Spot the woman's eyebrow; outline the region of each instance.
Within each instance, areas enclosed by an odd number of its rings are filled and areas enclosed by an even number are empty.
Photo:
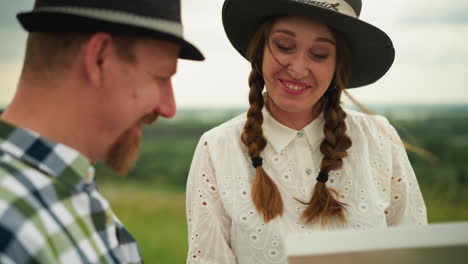
[[[289,35],[293,37],[297,36],[296,35],[295,33],[289,30],[283,29],[278,29],[272,32],[275,33],[281,33]]]
[[[320,42],[326,42],[331,44],[335,46],[336,44],[334,40],[330,38],[324,37],[319,37],[315,39],[317,40],[315,41]]]
[[[292,31],[285,29],[276,29],[278,30],[274,30],[273,33],[281,33],[294,37],[296,37],[296,34]],[[331,44],[335,46],[336,44],[334,40],[328,37],[317,37],[316,40],[318,42],[326,42]]]

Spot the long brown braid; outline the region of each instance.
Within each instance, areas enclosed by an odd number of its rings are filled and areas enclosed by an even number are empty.
[[[252,186],[252,200],[258,212],[263,215],[264,221],[267,222],[283,213],[283,203],[279,189],[259,164],[255,164],[254,160],[259,158],[261,151],[265,148],[266,143],[261,126],[263,122],[263,116],[261,111],[264,105],[262,91],[265,84],[261,68],[263,61],[263,49],[267,44],[268,38],[275,19],[270,19],[262,25],[252,39],[248,48],[247,55],[252,64],[252,68],[249,78],[250,91],[249,96],[250,107],[247,113],[247,118],[241,138],[243,142],[248,148],[248,152],[253,161],[256,168],[256,174]],[[344,121],[346,114],[340,105],[341,92],[346,86],[346,82],[350,73],[350,53],[344,39],[335,31],[337,46],[337,59],[335,75],[330,87],[314,108],[314,112],[317,108],[322,110],[325,121],[324,130],[325,138],[321,144],[320,149],[324,156],[320,168],[321,172],[328,178],[329,171],[340,169],[343,164],[343,158],[347,155],[346,151],[351,145],[351,140],[346,134],[346,126]],[[337,193],[334,189],[327,188],[325,182],[317,181],[310,201],[302,216],[306,223],[311,223],[319,220],[325,225],[330,217],[337,216],[344,222],[345,204],[336,200]]]
[[[347,128],[345,122],[346,114],[341,105],[341,96],[342,92],[346,87],[350,72],[350,52],[345,40],[341,34],[334,32],[336,41],[337,59],[335,74],[330,87],[318,102],[318,106],[323,108],[323,117],[325,122],[323,130],[325,137],[320,146],[320,151],[324,155],[320,166],[320,173],[325,175],[325,179],[317,181],[310,201],[302,216],[306,223],[312,223],[320,220],[322,225],[326,225],[329,219],[337,215],[344,224],[345,220],[345,204],[337,200],[338,193],[333,189],[326,186],[326,182],[330,171],[342,169],[343,164],[343,160],[347,155],[347,150],[351,147],[352,143],[350,138],[346,133]]]
[[[260,153],[265,147],[267,143],[262,130],[263,117],[262,110],[264,103],[262,93],[265,83],[261,69],[263,58],[263,50],[261,50],[265,45],[273,20],[262,25],[252,41],[255,45],[249,45],[248,56],[252,64],[252,69],[249,78],[249,87],[250,85],[249,100],[250,106],[247,113],[247,118],[241,138],[243,142],[248,148],[248,153],[252,160],[260,159]],[[254,165],[256,173],[252,186],[251,196],[254,204],[258,212],[262,214],[265,222],[266,222],[283,213],[283,202],[279,191],[276,185],[263,169],[261,164]]]

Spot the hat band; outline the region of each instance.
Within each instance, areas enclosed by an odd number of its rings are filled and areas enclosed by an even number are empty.
[[[350,16],[354,18],[359,18],[354,10],[346,1],[342,0],[323,0],[319,1],[311,0],[290,0],[292,1],[301,3],[311,5],[330,10],[346,15]]]
[[[97,19],[103,21],[142,27],[145,28],[154,30],[173,35],[178,37],[183,38],[183,29],[182,24],[172,21],[148,17],[120,11],[93,8],[73,7],[68,7],[57,6],[53,7],[40,7],[35,9],[34,12],[53,12],[80,16]],[[60,21],[56,22],[60,24]]]

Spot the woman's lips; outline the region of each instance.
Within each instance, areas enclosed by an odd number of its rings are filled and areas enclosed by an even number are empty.
[[[286,93],[294,95],[300,95],[306,92],[311,86],[305,83],[298,82],[292,81],[281,80],[280,78],[279,82],[280,82],[283,89]]]

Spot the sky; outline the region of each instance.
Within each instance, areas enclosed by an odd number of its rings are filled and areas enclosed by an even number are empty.
[[[351,95],[364,104],[468,104],[468,0],[463,0],[363,0],[361,19],[378,27],[387,33],[393,41],[396,52],[395,63],[384,77],[375,83],[361,88],[350,90]],[[201,49],[206,57],[205,62],[179,61],[178,72],[174,78],[174,89],[178,107],[186,108],[201,107],[247,107],[249,63],[235,51],[225,35],[221,19],[221,10],[224,0],[182,0],[182,15],[185,37]],[[17,12],[31,10],[34,0],[0,0],[0,106],[9,104],[14,94],[22,65],[26,34],[17,21],[16,16]]]

